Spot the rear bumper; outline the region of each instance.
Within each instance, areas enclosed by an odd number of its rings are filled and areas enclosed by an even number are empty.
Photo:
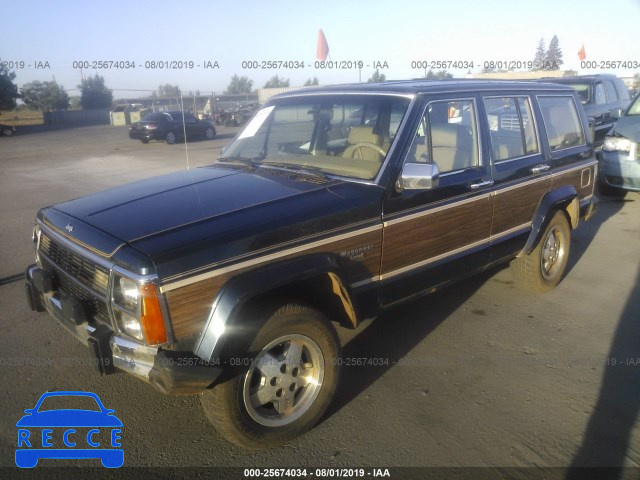
[[[222,371],[219,366],[207,364],[190,352],[180,352],[163,350],[158,347],[149,347],[118,333],[108,326],[94,322],[84,316],[78,302],[71,297],[55,290],[47,281],[47,272],[32,264],[25,272],[25,288],[29,307],[34,311],[42,312],[47,311],[63,327],[76,338],[89,347],[90,355],[101,376],[121,370],[149,383],[162,393],[169,394],[192,394],[201,392],[216,380]]]

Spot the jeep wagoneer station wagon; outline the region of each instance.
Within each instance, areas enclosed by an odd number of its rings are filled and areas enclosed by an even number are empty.
[[[595,212],[594,184],[597,174],[590,129],[575,90],[568,86],[532,82],[454,81],[407,81],[311,88],[274,97],[253,116],[217,161],[210,166],[144,180],[39,210],[33,235],[36,263],[26,271],[26,290],[31,309],[50,313],[63,327],[91,348],[102,373],[126,371],[168,394],[200,394],[205,414],[222,435],[241,446],[256,448],[285,442],[313,426],[323,415],[338,385],[340,346],[333,321],[356,328],[362,319],[499,263],[508,261],[520,286],[538,293],[554,288],[562,278],[569,256],[571,231]]]

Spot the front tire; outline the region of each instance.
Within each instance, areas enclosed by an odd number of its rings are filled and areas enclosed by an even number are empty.
[[[3,135],[6,136],[12,136],[14,132],[13,133],[13,129],[8,128],[3,130]]]
[[[166,143],[170,145],[175,144],[176,140],[176,136],[174,132],[172,131],[168,131],[165,137],[165,139]]]
[[[213,140],[215,136],[216,133],[213,127],[208,127],[205,132],[205,136],[207,140]]]
[[[249,354],[252,358],[251,365],[241,370],[237,375],[202,394],[201,401],[206,416],[220,434],[236,445],[252,449],[275,446],[291,440],[308,430],[318,422],[328,407],[336,390],[339,375],[338,362],[340,347],[336,332],[329,320],[316,310],[303,305],[288,304],[274,311],[263,325],[249,348]]]
[[[534,249],[528,254],[515,258],[510,265],[512,273],[518,285],[525,290],[536,293],[546,292],[556,287],[562,279],[568,262],[570,247],[570,227],[566,216],[563,211],[556,211]]]

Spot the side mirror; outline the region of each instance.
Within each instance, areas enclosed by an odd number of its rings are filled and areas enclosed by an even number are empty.
[[[406,190],[430,190],[438,187],[439,181],[439,170],[437,165],[433,163],[406,163],[403,167],[398,184],[400,188]]]
[[[610,113],[611,117],[615,119],[618,119],[623,116],[624,112],[625,111],[621,108],[615,108],[617,109],[612,109]]]

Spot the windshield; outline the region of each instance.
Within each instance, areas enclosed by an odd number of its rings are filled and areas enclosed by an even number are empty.
[[[578,94],[580,100],[582,104],[588,103],[590,98],[590,85],[586,83],[568,83]]]
[[[385,95],[317,95],[276,100],[273,104],[260,110],[256,114],[225,152],[219,161],[250,161],[254,165],[265,167],[297,168],[318,171],[323,173],[369,180],[375,178],[395,137],[410,102],[408,98]]]
[[[638,95],[631,106],[630,107],[627,113],[628,116],[633,115],[640,115],[640,95]]]

